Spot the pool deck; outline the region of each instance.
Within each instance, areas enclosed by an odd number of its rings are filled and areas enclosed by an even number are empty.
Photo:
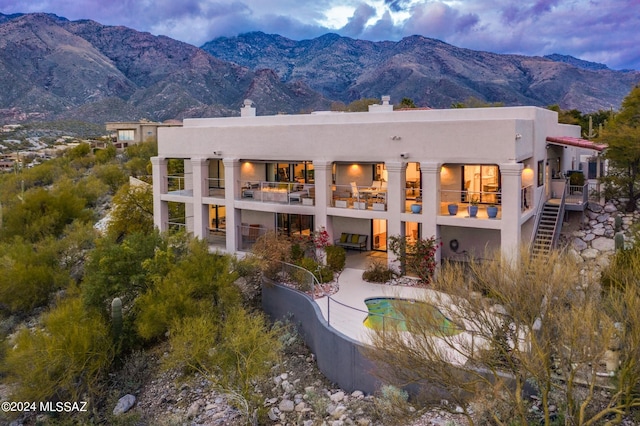
[[[346,336],[366,344],[370,343],[370,329],[364,326],[363,322],[367,316],[368,312],[365,299],[377,297],[391,297],[421,300],[427,298],[432,290],[407,286],[399,286],[370,283],[362,280],[363,269],[351,268],[345,268],[338,278],[339,290],[332,296],[332,300],[326,297],[316,299],[325,320],[329,321],[330,326]]]

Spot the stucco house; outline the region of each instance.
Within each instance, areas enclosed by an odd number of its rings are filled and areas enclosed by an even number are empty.
[[[107,122],[105,127],[108,132],[112,132],[112,142],[117,149],[123,149],[129,146],[150,140],[156,140],[158,128],[165,127],[178,127],[182,126],[182,122],[175,120],[168,120],[164,122],[154,122],[144,119],[139,121],[121,122]]]
[[[558,123],[557,112],[535,107],[516,107],[395,111],[386,96],[380,105],[372,105],[367,113],[320,112],[296,115],[257,116],[250,100],[242,107],[240,117],[185,119],[181,127],[158,127],[158,156],[153,158],[154,222],[161,231],[178,225],[223,251],[235,253],[248,250],[258,236],[272,229],[287,235],[307,234],[324,226],[336,242],[364,250],[385,250],[388,235],[404,235],[410,238],[437,236],[444,244],[437,257],[465,260],[468,256],[494,248],[510,257],[522,243],[545,247],[554,242],[565,210],[583,210],[587,200],[588,180],[569,187],[566,173],[578,171],[595,176],[601,172],[600,154],[604,147],[580,138],[580,127]],[[169,217],[169,203],[184,203],[185,218]],[[168,174],[170,160],[178,160],[183,167],[178,174]],[[478,207],[475,216],[467,207]]]

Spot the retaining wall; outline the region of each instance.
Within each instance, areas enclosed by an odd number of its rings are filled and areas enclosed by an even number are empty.
[[[361,353],[362,344],[328,326],[318,305],[307,295],[284,286],[272,283],[264,283],[262,290],[262,307],[266,314],[273,320],[287,319],[295,324],[307,345],[315,355],[319,370],[330,380],[345,391],[351,392],[359,390],[367,394],[374,394],[382,384],[372,373],[376,366]]]

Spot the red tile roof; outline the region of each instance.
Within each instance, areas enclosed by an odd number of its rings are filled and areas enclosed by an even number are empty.
[[[607,148],[607,144],[600,144],[584,139],[573,137],[562,136],[558,137],[548,136],[546,139],[547,141],[552,143],[564,145],[573,146],[590,149],[600,152]]]

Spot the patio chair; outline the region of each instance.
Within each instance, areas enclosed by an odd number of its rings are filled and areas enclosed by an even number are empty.
[[[357,199],[359,199],[360,194],[359,193],[356,182],[352,182],[350,183],[351,187],[351,194],[352,198]]]

